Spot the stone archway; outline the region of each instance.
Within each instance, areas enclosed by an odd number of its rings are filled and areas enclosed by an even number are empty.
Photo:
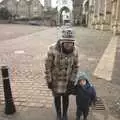
[[[61,8],[59,12],[59,22],[61,26],[63,23],[63,17],[62,14],[64,10],[66,13],[70,13],[70,9],[67,7],[65,6]]]

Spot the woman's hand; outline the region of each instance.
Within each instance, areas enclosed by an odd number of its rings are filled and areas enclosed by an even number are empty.
[[[48,88],[51,89],[52,89],[52,82],[48,83]]]

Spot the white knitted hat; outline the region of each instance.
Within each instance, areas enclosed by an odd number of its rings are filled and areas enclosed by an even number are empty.
[[[73,30],[71,27],[68,27],[64,26],[63,28],[62,26],[58,32],[59,32],[59,37],[57,38],[61,41],[66,42],[74,42],[75,40]]]

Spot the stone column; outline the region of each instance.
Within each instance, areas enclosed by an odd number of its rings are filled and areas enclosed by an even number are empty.
[[[112,10],[111,19],[111,30],[113,30],[113,25],[115,20],[116,12],[116,8],[117,4],[116,0],[112,0],[112,4],[111,2],[112,6]]]
[[[104,20],[101,27],[102,30],[110,30],[111,16],[111,7],[112,9],[111,5],[112,7],[111,2],[110,0],[105,0],[105,5],[104,16]]]
[[[93,25],[95,29],[98,29],[98,24],[97,26],[98,22],[99,12],[99,0],[94,0],[94,16]]]
[[[105,0],[105,7],[106,5],[105,10],[105,19],[108,24],[112,23],[111,22],[111,11],[112,7],[111,2],[110,0]]]
[[[89,16],[88,27],[93,28],[95,27],[93,27],[94,17],[94,0],[90,0],[89,3]]]
[[[101,28],[102,22],[103,24],[104,14],[105,4],[105,0],[99,0],[98,3],[98,19],[96,27],[96,29],[100,30]]]
[[[115,19],[113,23],[113,28],[112,31],[113,29],[113,34],[116,35],[120,35],[120,0],[116,0],[113,2],[116,2],[116,8]]]
[[[96,8],[97,10],[96,5],[96,0],[91,0],[90,7],[89,6],[90,12],[90,17],[89,18],[91,19],[89,23],[89,27],[93,28],[94,30],[96,23],[96,18],[97,14],[96,10],[97,12]]]

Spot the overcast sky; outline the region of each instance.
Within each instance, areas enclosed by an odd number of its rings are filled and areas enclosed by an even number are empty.
[[[55,7],[56,5],[56,0],[52,0],[52,6]],[[44,4],[44,0],[40,0],[42,4]],[[4,0],[0,0],[0,2],[2,1]]]

